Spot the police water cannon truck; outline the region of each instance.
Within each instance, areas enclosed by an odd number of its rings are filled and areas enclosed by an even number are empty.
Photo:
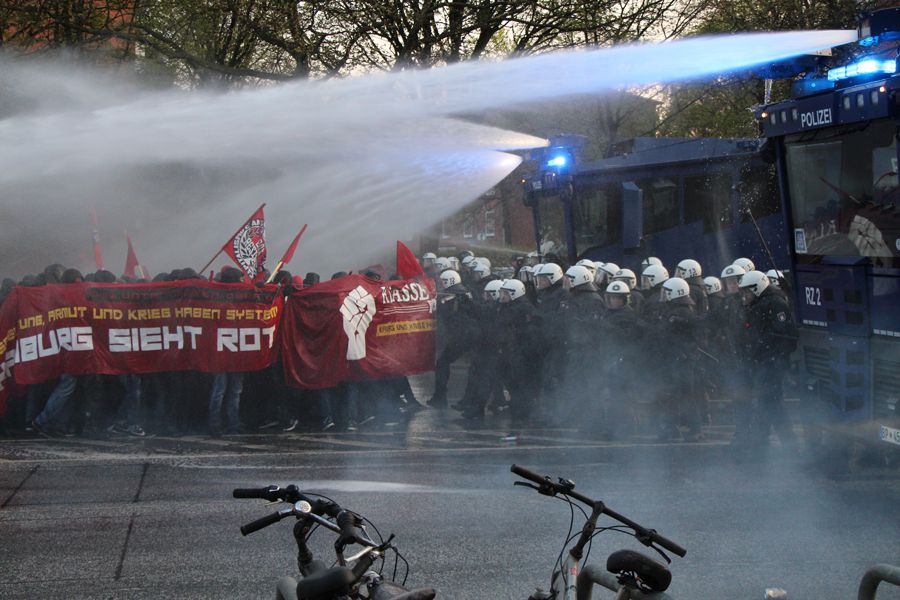
[[[810,389],[825,402],[831,417],[830,431],[837,428],[863,441],[874,441],[889,461],[898,456],[879,441],[900,449],[900,218],[898,174],[900,123],[900,73],[898,55],[900,48],[900,8],[889,8],[861,16],[858,42],[838,48],[835,56],[802,57],[790,63],[802,71],[793,81],[791,99],[757,107],[755,115],[774,161],[790,234],[790,266],[798,324],[803,327],[799,347]]]

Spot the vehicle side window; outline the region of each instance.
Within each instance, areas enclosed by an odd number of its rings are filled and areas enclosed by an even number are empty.
[[[635,182],[641,189],[643,193],[643,222],[645,234],[651,234],[675,227],[679,224],[679,193],[678,180],[674,178],[654,178],[641,180]]]

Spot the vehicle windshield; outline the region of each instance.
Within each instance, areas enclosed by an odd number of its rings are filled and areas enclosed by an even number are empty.
[[[622,205],[621,194],[621,183],[617,182],[609,184],[581,186],[573,199],[572,220],[577,254],[582,255],[587,249],[615,244],[621,242],[621,209]]]
[[[539,206],[540,236],[540,250],[542,255],[554,254],[564,258],[568,256],[566,237],[566,227],[564,203],[557,195],[540,198]]]
[[[794,225],[795,250],[799,254],[857,256],[888,259],[900,255],[900,242],[897,238],[900,227],[900,213],[895,206],[898,196],[896,125],[889,120],[795,135],[787,139],[787,170]]]

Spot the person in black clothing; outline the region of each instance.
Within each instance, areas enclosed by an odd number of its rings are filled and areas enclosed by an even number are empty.
[[[502,284],[500,290],[500,308],[498,315],[497,337],[498,341],[499,369],[509,392],[513,423],[524,426],[531,419],[539,388],[540,371],[534,368],[540,359],[542,344],[540,316],[527,298],[524,283],[515,279],[509,279]]]
[[[625,281],[619,280],[610,282],[604,293],[605,314],[601,324],[601,338],[606,349],[602,380],[606,402],[607,412],[601,431],[608,437],[626,437],[636,433],[637,419],[631,383],[638,377],[640,360],[637,346],[642,336],[642,329],[637,315],[631,305],[631,289]]]
[[[486,258],[476,258],[472,270],[472,284],[468,286],[472,293],[473,316],[479,323],[479,327],[483,328],[486,315],[482,309],[487,305],[493,305],[493,300],[487,298],[485,292],[486,286],[491,282],[499,279],[491,273],[491,262]],[[467,374],[467,382],[463,396],[458,403],[453,404],[452,408],[465,412],[472,406],[474,408],[466,414],[473,414],[478,411],[477,406],[481,404],[481,400],[475,398],[481,379],[491,376],[483,370],[484,365],[480,363],[482,347],[475,343],[473,350]]]
[[[469,351],[474,345],[478,330],[476,309],[474,305],[472,295],[462,283],[460,275],[454,270],[445,270],[440,277],[443,290],[438,296],[437,311],[437,321],[438,335],[443,341],[443,347],[436,360],[434,393],[427,404],[434,408],[447,408],[447,389],[450,373],[450,366]]]
[[[706,288],[702,278],[702,269],[699,263],[692,259],[685,259],[678,263],[674,276],[685,280],[689,285],[691,298],[694,302],[694,306],[695,314],[699,317],[703,317],[709,310]]]
[[[534,273],[536,292],[536,307],[541,318],[543,338],[545,342],[545,351],[542,358],[540,386],[541,390],[541,410],[549,415],[561,402],[559,395],[565,374],[566,364],[565,339],[566,333],[563,303],[568,297],[568,290],[563,287],[564,274],[561,267],[553,262],[536,266]]]
[[[642,315],[646,322],[654,323],[658,318],[658,312],[661,307],[661,286],[665,281],[669,279],[669,272],[661,265],[651,264],[642,271],[641,282],[641,289],[645,300],[642,312]]]
[[[738,427],[751,429],[745,439],[751,443],[765,445],[768,441],[770,431],[774,429],[783,444],[793,442],[792,427],[784,408],[782,384],[789,362],[789,355],[796,349],[798,332],[788,304],[783,295],[773,288],[765,274],[759,271],[751,271],[742,276],[739,284],[743,302],[747,309],[741,347],[745,359],[753,365],[754,371],[753,383],[754,413],[750,423],[739,423]]]
[[[564,311],[566,355],[566,372],[563,397],[562,416],[563,421],[593,414],[600,420],[603,411],[598,396],[598,392],[602,377],[601,370],[597,365],[601,361],[599,350],[602,343],[600,331],[600,323],[605,309],[602,298],[597,292],[592,273],[586,267],[576,265],[566,270],[566,277],[569,283],[569,291],[560,308]]]
[[[620,281],[626,283],[629,289],[629,294],[630,298],[628,304],[637,317],[640,317],[643,313],[645,299],[644,295],[637,287],[637,279],[635,273],[629,269],[621,269],[613,276],[612,281]]]
[[[465,419],[482,419],[488,402],[493,402],[493,409],[496,413],[499,406],[505,405],[502,383],[497,375],[499,354],[498,339],[499,329],[500,289],[505,281],[496,279],[486,283],[483,302],[476,305],[477,309],[480,342],[474,347],[469,385],[472,389],[470,399],[463,408],[462,415]]]
[[[688,428],[687,440],[693,441],[701,438],[701,419],[697,392],[694,388],[693,367],[696,361],[697,335],[698,321],[694,309],[694,302],[690,295],[690,285],[682,278],[671,278],[662,284],[660,309],[657,314],[653,343],[655,347],[664,349],[661,365],[666,384],[662,388],[658,397],[659,407],[659,429],[658,438],[662,441],[676,441],[682,438],[678,423],[683,422]]]

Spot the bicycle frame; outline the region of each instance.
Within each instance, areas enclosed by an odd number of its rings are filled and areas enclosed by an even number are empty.
[[[578,577],[581,571],[581,562],[584,548],[590,540],[596,529],[596,522],[603,512],[604,508],[603,503],[595,503],[592,507],[591,514],[584,526],[577,542],[566,554],[562,562],[560,571],[556,573],[551,582],[551,592],[554,600],[577,600],[577,589]]]

